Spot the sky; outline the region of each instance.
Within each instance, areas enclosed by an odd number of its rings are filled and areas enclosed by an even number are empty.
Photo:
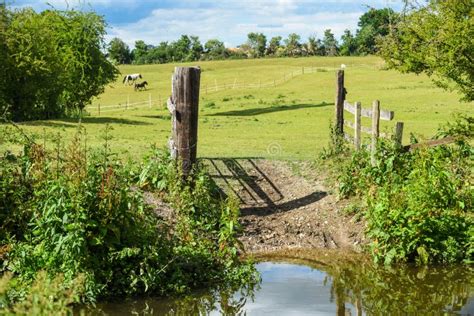
[[[203,43],[210,39],[216,38],[224,42],[227,47],[235,47],[245,42],[249,32],[263,32],[269,39],[274,36],[281,36],[285,39],[289,33],[298,33],[305,42],[309,36],[322,37],[325,29],[331,29],[338,39],[346,28],[355,32],[359,17],[371,7],[379,8],[388,7],[398,11],[402,8],[402,0],[238,0],[160,0],[156,1],[146,0],[38,0],[5,0],[12,7],[32,7],[38,11],[53,7],[59,9],[73,8],[88,11],[92,10],[105,17],[108,27],[107,42],[114,37],[122,38],[132,49],[136,40],[143,40],[148,44],[156,45],[163,41],[174,41],[184,34],[198,36]]]

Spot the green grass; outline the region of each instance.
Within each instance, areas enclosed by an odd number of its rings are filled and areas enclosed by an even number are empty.
[[[427,137],[433,136],[439,125],[450,119],[453,113],[474,114],[474,103],[459,103],[459,95],[436,88],[428,77],[383,70],[383,61],[376,57],[313,57],[309,58],[296,58],[199,62],[192,65],[200,65],[202,69],[199,123],[198,155],[202,157],[264,157],[278,159],[313,159],[328,142],[328,125],[334,114],[335,82],[335,69],[342,63],[347,64],[345,82],[348,93],[347,98],[350,102],[361,101],[363,107],[370,107],[374,99],[381,100],[381,108],[395,111],[395,121],[382,123],[381,129],[388,131],[394,126],[396,121],[403,121],[405,125],[404,142],[408,143],[410,132]],[[135,92],[131,86],[124,86],[121,78],[106,90],[89,108],[91,116],[82,119],[89,136],[89,144],[94,147],[101,144],[100,132],[108,122],[114,128],[112,145],[120,155],[136,157],[145,152],[153,143],[162,146],[166,146],[171,125],[168,112],[165,108],[165,99],[169,96],[171,88],[171,75],[177,64],[126,66],[120,67],[122,74],[139,72],[150,85],[147,92]],[[64,139],[70,139],[76,126],[76,120],[52,120],[22,123],[24,129],[40,134],[49,134],[62,131]],[[213,92],[214,84],[263,84],[290,77],[291,72],[301,72],[301,66],[320,69],[311,74],[297,75],[283,84],[265,88],[239,88]],[[104,106],[121,104],[124,108],[128,98],[131,103],[148,100],[150,94],[154,102],[152,108],[129,109],[106,113]],[[101,116],[96,115],[98,103],[102,108]],[[364,119],[363,124],[369,124],[369,119]],[[347,118],[353,119],[347,112]]]

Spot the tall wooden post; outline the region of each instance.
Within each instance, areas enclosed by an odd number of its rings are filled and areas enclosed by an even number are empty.
[[[372,138],[371,147],[371,162],[372,166],[375,166],[376,162],[375,156],[376,152],[377,141],[379,136],[379,132],[380,112],[380,101],[376,100],[374,102],[373,100],[372,119],[372,125],[371,134]]]
[[[343,135],[343,125],[344,117],[343,119],[344,107],[345,94],[344,85],[344,70],[338,70],[337,74],[336,75],[336,89],[335,110],[335,114],[336,118],[335,125],[336,133],[340,134],[338,135]]]
[[[172,155],[180,162],[184,176],[188,176],[191,172],[192,168],[196,161],[197,151],[198,112],[200,84],[200,79],[201,69],[198,67],[176,67],[172,79],[172,96],[168,103],[168,107],[172,113],[173,119],[173,125],[172,138],[170,142],[170,148]]]
[[[356,150],[359,150],[361,146],[361,104],[360,102],[356,102],[355,106],[355,110],[354,119],[355,119],[354,123],[354,131],[355,129],[354,138],[354,143]]]

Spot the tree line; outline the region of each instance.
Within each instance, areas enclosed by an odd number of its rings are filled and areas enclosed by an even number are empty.
[[[109,42],[107,51],[110,59],[119,64],[144,64],[178,62],[186,62],[204,60],[236,59],[245,58],[280,57],[325,56],[353,56],[373,54],[377,52],[376,38],[385,37],[389,32],[390,26],[398,22],[400,15],[389,8],[377,9],[372,8],[359,18],[358,28],[355,34],[347,29],[338,41],[331,29],[326,29],[322,38],[311,36],[305,41],[296,33],[289,34],[287,38],[276,36],[269,39],[262,33],[252,32],[247,35],[247,41],[235,48],[226,48],[223,42],[218,39],[211,39],[203,44],[197,36],[182,35],[178,40],[170,42],[162,42],[156,46],[148,44],[141,40],[137,40],[132,50],[121,38],[114,38]]]

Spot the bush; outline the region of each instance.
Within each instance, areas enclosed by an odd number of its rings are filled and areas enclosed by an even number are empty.
[[[439,135],[455,135],[457,141],[451,145],[417,149],[411,152],[401,152],[397,145],[388,141],[379,141],[375,166],[371,166],[369,153],[362,151],[353,153],[352,158],[341,167],[339,177],[339,193],[344,197],[355,195],[364,198],[368,206],[365,215],[368,222],[368,235],[372,240],[371,251],[376,261],[381,261],[385,263],[415,261],[425,264],[430,263],[448,263],[473,260],[473,230],[474,218],[472,213],[474,198],[472,193],[473,185],[473,166],[474,150],[466,137],[473,136],[465,132],[470,129],[472,134],[472,119],[464,118],[442,130]]]
[[[33,282],[43,270],[51,281],[61,275],[63,288],[74,289],[80,277],[84,289],[79,296],[83,302],[93,302],[98,298],[151,293],[162,295],[185,292],[195,288],[212,286],[216,284],[239,285],[256,280],[254,267],[239,260],[236,236],[238,206],[232,199],[224,200],[217,192],[217,187],[202,169],[197,168],[193,176],[184,182],[175,162],[167,155],[157,150],[139,167],[117,161],[111,153],[108,143],[109,137],[106,129],[103,149],[90,155],[86,150],[84,134],[79,130],[73,142],[64,150],[58,141],[52,153],[33,142],[27,143],[21,155],[5,155],[0,166],[0,192],[2,200],[0,216],[12,219],[3,225],[0,244],[8,247],[6,254],[0,254],[4,259],[2,270],[15,273],[7,294],[9,302],[19,301],[31,294]],[[170,217],[177,220],[174,224],[161,216],[144,199],[144,189],[155,191],[156,196],[174,206]]]

